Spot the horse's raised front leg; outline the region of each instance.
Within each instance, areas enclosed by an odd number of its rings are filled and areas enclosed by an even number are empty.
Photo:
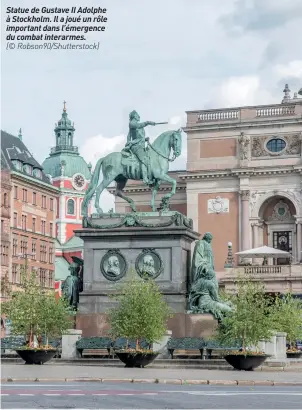
[[[156,212],[155,199],[160,186],[160,181],[158,180],[157,179],[153,188],[152,192],[151,207],[153,212]]]
[[[170,177],[166,174],[162,174],[164,175],[160,175],[159,178],[161,181],[165,181],[171,183],[172,187],[171,192],[163,196],[161,203],[161,206],[162,210],[166,211],[169,210],[169,201],[172,196],[176,193],[176,187],[177,183],[176,180]]]
[[[125,178],[119,178],[117,181],[116,187],[115,196],[119,197],[123,199],[129,203],[131,208],[133,212],[136,212],[136,209],[134,201],[130,198],[124,195],[123,190],[126,185],[127,181],[127,179]]]

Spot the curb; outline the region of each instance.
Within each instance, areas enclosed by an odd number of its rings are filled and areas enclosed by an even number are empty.
[[[250,386],[302,386],[302,382],[287,382],[268,380],[213,380],[169,379],[150,379],[112,378],[88,378],[82,377],[84,378],[1,378],[1,383],[6,382],[89,382],[112,383],[152,383],[156,384],[189,385],[236,385],[243,386],[241,385]]]

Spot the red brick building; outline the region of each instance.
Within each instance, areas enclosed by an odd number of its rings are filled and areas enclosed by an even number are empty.
[[[9,273],[11,269],[11,252],[10,229],[11,207],[11,185],[9,168],[5,161],[5,157],[1,154],[1,265],[0,269],[1,275],[1,301],[7,297],[7,293],[6,286],[9,281]]]
[[[57,205],[58,189],[51,185],[41,166],[35,159],[23,142],[21,131],[17,137],[1,130],[1,155],[10,173],[11,188],[8,203],[8,207],[3,208],[9,210],[10,224],[10,250],[8,266],[9,280],[14,286],[20,284],[20,274],[24,268],[36,271],[37,275],[42,286],[48,288],[54,288],[55,222],[55,218]]]

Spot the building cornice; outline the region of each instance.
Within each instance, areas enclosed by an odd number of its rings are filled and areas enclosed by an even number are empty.
[[[47,184],[42,181],[39,181],[26,175],[13,171],[11,171],[11,174],[12,178],[16,179],[24,183],[24,182],[31,185],[32,186],[33,185],[38,187],[42,187],[51,192],[57,194],[59,193],[59,189],[50,184]]]
[[[189,134],[197,131],[202,132],[212,131],[213,129],[226,130],[232,130],[236,129],[241,130],[245,128],[262,128],[275,126],[282,125],[289,125],[294,124],[292,125],[302,124],[302,117],[298,118],[288,118],[276,119],[270,118],[269,121],[263,121],[263,119],[259,120],[247,121],[237,121],[232,123],[228,123],[221,121],[221,122],[205,123],[201,121],[199,123],[195,123],[191,125],[187,123],[187,126],[183,128],[183,131]]]
[[[228,178],[236,176],[240,178],[240,177],[261,176],[267,175],[288,174],[298,174],[302,175],[302,166],[292,166],[290,167],[281,167],[259,168],[253,168],[237,169],[217,171],[207,171],[196,173],[197,172],[192,173],[188,173],[183,175],[179,175],[179,178],[182,180],[207,179],[222,178]]]

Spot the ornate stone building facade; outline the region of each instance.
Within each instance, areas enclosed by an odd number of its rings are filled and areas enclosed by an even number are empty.
[[[186,181],[188,215],[193,219],[195,228],[200,232],[211,231],[214,236],[213,246],[217,271],[222,273],[226,256],[227,242],[232,242],[234,252],[265,245],[290,251],[295,262],[300,263],[302,255],[302,153],[301,149],[302,123],[302,99],[290,98],[287,85],[284,98],[281,104],[201,111],[187,111],[187,124],[185,131],[188,137],[188,153],[187,174],[180,177]],[[278,264],[285,264],[289,261],[279,260]]]

